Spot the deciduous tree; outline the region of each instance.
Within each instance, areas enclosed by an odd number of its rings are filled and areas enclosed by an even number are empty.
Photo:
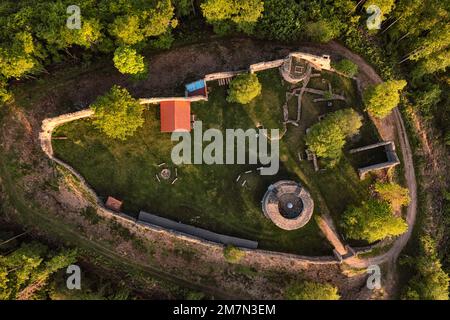
[[[364,93],[363,98],[367,111],[372,115],[378,118],[383,118],[390,114],[392,110],[399,104],[400,100],[400,92],[407,84],[405,80],[391,80],[386,82],[367,88]]]
[[[397,236],[403,233],[407,230],[408,226],[402,218],[393,215],[391,206],[387,201],[372,200],[365,201],[360,207],[351,206],[345,211],[342,217],[341,225],[345,232],[348,238],[352,239],[365,240],[369,242],[377,241],[392,236]]]
[[[112,138],[124,140],[133,135],[138,128],[142,126],[144,122],[143,115],[143,106],[139,104],[139,102],[131,96],[127,90],[115,85],[111,89],[108,93],[98,98],[91,107],[94,112],[94,118],[93,123],[107,135]]]
[[[261,93],[262,87],[260,83],[256,74],[242,74],[244,75],[239,75],[232,80],[229,87],[227,101],[230,102],[236,102],[242,104],[247,104],[255,98]]]

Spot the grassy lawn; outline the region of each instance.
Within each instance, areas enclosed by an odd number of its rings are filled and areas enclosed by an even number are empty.
[[[314,219],[301,229],[294,231],[283,231],[263,216],[261,209],[261,199],[270,184],[285,178],[300,181],[309,189],[315,201],[315,214],[328,211],[337,218],[349,203],[356,203],[367,196],[368,181],[360,182],[354,169],[346,159],[335,169],[315,173],[310,162],[298,161],[297,152],[303,148],[304,127],[290,127],[287,134],[280,143],[280,170],[276,176],[260,176],[255,170],[258,165],[181,165],[177,167],[178,179],[173,185],[166,181],[158,182],[155,176],[162,169],[157,165],[163,163],[174,173],[175,167],[171,162],[171,149],[177,143],[170,140],[170,134],[159,132],[159,107],[154,105],[144,112],[145,124],[133,137],[124,142],[110,139],[92,125],[91,120],[82,120],[69,123],[57,129],[54,136],[66,136],[68,140],[53,140],[56,155],[76,168],[102,197],[110,195],[124,200],[124,212],[134,215],[143,210],[179,221],[226,234],[257,240],[260,248],[309,255],[331,254],[330,246],[321,233]],[[282,107],[288,86],[282,82],[277,69],[258,73],[263,89],[262,95],[246,106],[228,103],[225,99],[227,87],[213,85],[210,91],[209,101],[192,103],[192,111],[203,124],[203,129],[212,128],[224,129],[233,128],[250,129],[260,124],[269,129],[282,127]],[[310,101],[304,103],[302,118],[308,126],[318,120],[315,104]],[[243,174],[239,183],[235,182],[237,176]],[[248,182],[243,187],[241,183],[244,179]],[[246,170],[254,171],[245,175]]]

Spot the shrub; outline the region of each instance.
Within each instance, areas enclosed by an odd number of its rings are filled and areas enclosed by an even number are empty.
[[[312,41],[325,43],[330,41],[340,36],[341,23],[337,20],[321,20],[319,21],[306,24],[306,34]]]
[[[332,64],[333,68],[338,71],[349,77],[353,77],[357,74],[358,70],[358,66],[350,60],[348,59],[344,59],[340,61]]]
[[[143,125],[144,121],[142,113],[143,113],[143,106],[139,104],[139,102],[131,96],[127,90],[115,85],[111,89],[108,93],[98,98],[91,107],[94,112],[94,118],[93,123],[107,135],[112,138],[116,138],[122,140],[126,140],[126,138],[133,135],[137,129]]]
[[[390,203],[394,211],[395,210],[399,210],[402,206],[409,204],[410,200],[409,194],[409,190],[397,184],[393,183],[375,183],[375,191],[379,194],[380,198]]]
[[[238,248],[231,245],[227,245],[224,249],[223,254],[226,261],[230,263],[237,263],[245,256],[245,252]]]
[[[285,294],[285,298],[289,300],[339,300],[340,298],[337,288],[331,284],[306,281],[292,284],[286,289]]]
[[[239,75],[231,81],[227,99],[228,102],[236,102],[242,104],[247,104],[255,98],[261,93],[262,87],[260,83],[256,74],[242,74],[244,75]]]

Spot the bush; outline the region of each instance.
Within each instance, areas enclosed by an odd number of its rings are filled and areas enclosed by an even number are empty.
[[[365,91],[363,97],[364,102],[366,106],[366,110],[372,115],[378,118],[383,118],[390,114],[393,109],[399,104],[400,100],[400,92],[408,83],[404,80],[392,80],[373,86],[368,87]]]
[[[357,74],[358,70],[358,66],[350,60],[348,59],[344,59],[340,61],[332,64],[333,68],[338,71],[349,77],[353,77]]]
[[[115,50],[113,60],[115,67],[123,74],[130,74],[134,75],[146,72],[146,66],[144,62],[144,57],[137,53],[135,49],[128,47],[120,47]]]
[[[163,34],[156,39],[151,41],[150,44],[153,48],[160,49],[169,49],[172,45],[174,41],[174,38],[171,32],[167,32]]]
[[[94,118],[93,123],[107,135],[112,138],[116,138],[122,140],[126,140],[126,138],[133,135],[137,129],[143,125],[144,121],[142,113],[143,113],[143,106],[139,104],[139,102],[131,96],[127,90],[115,85],[111,89],[108,93],[98,98],[91,107],[94,112]]]
[[[407,223],[400,217],[393,216],[391,205],[384,201],[374,200],[365,201],[360,207],[351,206],[343,213],[341,225],[345,232],[348,238],[361,240],[365,240],[371,243],[385,238],[391,236],[397,236],[404,233],[408,227]]]
[[[224,249],[223,254],[226,261],[230,263],[237,263],[245,256],[245,252],[240,249],[235,247],[231,245],[227,245]]]
[[[321,20],[317,22],[308,23],[306,26],[306,34],[312,41],[325,43],[330,41],[340,36],[341,23],[337,20]]]
[[[285,298],[289,300],[339,300],[340,297],[338,293],[338,289],[334,286],[330,284],[306,281],[299,283],[295,283],[291,285],[286,289],[285,294]]]
[[[242,104],[247,104],[255,98],[261,93],[262,87],[260,83],[256,74],[243,74],[236,77],[231,81],[227,99],[228,102],[236,102]]]
[[[390,203],[393,209],[394,210],[398,210],[403,206],[408,205],[410,201],[409,190],[397,184],[393,183],[375,183],[375,190],[379,195],[381,199],[386,201]]]

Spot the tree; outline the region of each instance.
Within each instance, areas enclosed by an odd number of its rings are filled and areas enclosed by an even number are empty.
[[[263,1],[259,0],[207,0],[201,4],[202,13],[207,22],[213,25],[216,33],[225,33],[233,26],[237,27],[238,30],[247,33],[251,33],[255,24],[262,15],[264,7]]]
[[[352,108],[345,108],[347,109],[342,109],[329,114],[326,118],[328,122],[329,121],[336,123],[346,138],[351,137],[357,134],[362,125],[362,116]]]
[[[420,254],[417,258],[410,260],[409,263],[415,270],[415,274],[409,281],[402,295],[402,299],[413,300],[449,300],[449,285],[450,277],[443,269],[436,250],[436,242],[428,235],[424,235],[420,237],[419,246]]]
[[[113,61],[115,66],[121,73],[126,74],[134,74],[134,75],[146,72],[146,67],[144,61],[144,57],[137,53],[135,49],[128,47],[120,47],[115,50],[114,55]]]
[[[306,136],[306,143],[309,149],[318,156],[330,160],[329,166],[332,166],[339,160],[342,154],[342,149],[345,144],[345,139],[357,133],[362,125],[362,118],[357,112],[350,108],[328,114],[324,119],[311,127]]]
[[[450,49],[444,49],[444,50],[434,53],[420,60],[413,70],[412,75],[413,81],[415,81],[427,74],[431,74],[442,71],[445,71],[450,64]]]
[[[345,232],[348,238],[352,239],[365,240],[371,243],[391,236],[397,236],[405,232],[408,227],[407,223],[401,218],[393,215],[391,206],[387,201],[373,200],[373,199],[365,202],[359,207],[351,206],[345,211],[342,217],[341,225]]]
[[[258,22],[255,34],[267,39],[286,41],[292,41],[299,40],[303,33],[306,12],[301,7],[295,0],[264,0],[264,10],[262,16]]]
[[[391,80],[386,82],[373,86],[368,87],[365,91],[363,95],[363,99],[367,110],[370,114],[378,118],[383,118],[390,114],[393,109],[399,104],[400,100],[400,92],[407,84],[405,80]]]
[[[144,40],[145,36],[143,31],[140,26],[140,18],[136,15],[126,15],[124,16],[120,16],[116,18],[113,23],[110,27],[110,33],[115,36],[120,44],[129,45],[133,45],[140,42]]]
[[[223,254],[226,261],[230,263],[237,263],[245,256],[245,252],[238,248],[231,245],[227,245],[224,249]]]
[[[260,83],[256,74],[243,74],[239,75],[232,80],[229,87],[227,101],[230,102],[236,102],[242,104],[247,104],[257,97],[261,93],[262,87]]]
[[[25,243],[8,255],[0,255],[0,300],[15,299],[31,299],[40,290],[46,285],[50,275],[63,268],[75,262],[77,254],[76,250],[65,250],[58,252],[52,252],[44,245],[34,242],[29,243]]]
[[[338,289],[334,286],[330,284],[326,283],[320,283],[308,281],[302,281],[304,282],[295,283],[291,284],[285,291],[285,298],[289,300],[339,300],[340,298],[338,293]]]
[[[306,34],[312,41],[325,43],[330,41],[340,36],[342,25],[339,20],[335,19],[330,19],[328,20],[321,20],[316,22],[308,23],[306,26]]]
[[[349,77],[353,77],[357,74],[358,70],[358,66],[350,60],[348,59],[344,59],[340,61],[332,64],[333,68]]]
[[[116,138],[122,140],[126,140],[126,138],[133,135],[138,128],[142,126],[144,122],[143,115],[143,107],[136,99],[132,98],[128,91],[125,89],[115,85],[111,89],[108,93],[98,98],[91,107],[94,112],[94,118],[93,123],[107,135],[112,138]]]
[[[395,183],[379,183],[379,182],[375,184],[375,190],[378,194],[381,199],[388,202],[392,207],[394,211],[398,210],[403,206],[408,205],[410,201],[409,190]]]

